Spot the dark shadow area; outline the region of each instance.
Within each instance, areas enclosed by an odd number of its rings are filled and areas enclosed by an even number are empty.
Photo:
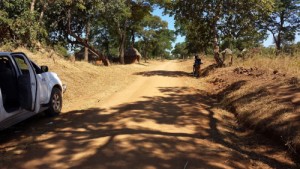
[[[246,81],[244,80],[240,80],[242,81],[238,81],[231,84],[227,87],[217,93],[218,94],[213,95],[213,97],[220,101],[222,101],[225,97],[231,93],[232,93],[238,90],[244,85],[246,84]]]
[[[44,114],[42,113],[31,117],[23,121],[8,128],[1,131],[0,132],[0,144],[6,143],[13,140],[16,140],[20,139],[20,135],[21,136],[27,132],[31,132],[35,130],[35,127],[41,125],[45,124],[45,126],[57,117],[48,117]]]
[[[300,95],[299,89],[294,86],[278,84],[274,84],[264,87],[258,87],[254,86],[254,90],[251,92],[245,92],[238,97],[230,97],[230,93],[237,92],[241,89],[242,86],[247,85],[247,81],[238,81],[232,84],[215,95],[214,98],[217,98],[220,102],[225,101],[224,107],[228,110],[236,115],[241,125],[253,129],[267,137],[273,139],[277,143],[283,145],[291,153],[293,153],[294,160],[299,162],[300,142],[294,139],[299,136],[300,122],[300,114],[296,110],[300,107],[297,103]],[[242,112],[237,112],[237,109],[242,109]],[[258,105],[254,107],[250,104],[255,104]],[[250,109],[244,110],[248,107],[253,107]],[[263,108],[265,111],[261,112]],[[265,107],[271,107],[268,109]],[[289,118],[285,117],[289,116]]]
[[[148,77],[155,76],[173,77],[184,77],[193,76],[191,75],[193,74],[182,71],[171,71],[159,70],[157,71],[149,71],[136,73],[133,75],[139,75]]]
[[[36,168],[52,168],[56,166],[78,169],[87,168],[107,168],[111,169],[128,168],[149,168],[170,169],[195,168],[208,168],[212,169],[231,168],[241,169],[246,168],[258,168],[266,166],[273,168],[297,168],[293,165],[275,158],[272,154],[285,152],[271,141],[240,128],[235,122],[235,117],[230,114],[223,114],[215,106],[219,104],[218,100],[203,95],[204,91],[197,90],[185,87],[163,87],[159,89],[163,96],[145,97],[138,101],[121,105],[108,109],[94,108],[67,112],[54,119],[41,119],[41,123],[35,123],[27,120],[27,124],[20,127],[25,131],[15,135],[15,139],[31,138],[14,145],[4,145],[13,140],[7,139],[2,142],[0,150],[1,158],[0,168],[27,168],[29,164]],[[14,154],[18,150],[24,150],[20,154],[12,156],[12,159],[3,158]],[[253,166],[260,162],[262,166]]]
[[[150,66],[146,64],[149,62],[143,63],[139,62],[141,63],[136,63],[136,64],[144,66]]]
[[[200,70],[200,76],[203,77],[208,76],[210,72],[214,71],[217,67],[217,64],[212,64]]]
[[[299,106],[300,104],[300,88],[295,85],[289,84],[281,85],[283,84],[275,84],[273,85],[268,87],[268,88],[270,91],[271,92],[276,93],[276,94],[278,98],[277,99],[282,102],[286,103],[290,103],[292,102],[295,106]]]

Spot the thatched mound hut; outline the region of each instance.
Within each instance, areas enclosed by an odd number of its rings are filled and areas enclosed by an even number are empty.
[[[128,49],[127,50],[125,53],[124,58],[125,64],[131,64],[136,62],[137,61],[139,62],[142,56],[141,55],[138,50],[133,47],[132,47]]]
[[[231,66],[233,62],[233,54],[232,50],[231,50],[228,48],[225,49],[225,50],[221,52],[222,56],[223,63],[225,66],[225,61],[227,56],[229,59],[228,65]]]

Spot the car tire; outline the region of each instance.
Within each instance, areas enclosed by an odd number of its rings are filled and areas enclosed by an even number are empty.
[[[46,115],[52,117],[52,116],[56,116],[60,114],[61,113],[62,105],[62,94],[61,90],[60,90],[57,88],[53,88],[51,94],[51,96],[49,102],[49,107],[47,111],[46,110]]]

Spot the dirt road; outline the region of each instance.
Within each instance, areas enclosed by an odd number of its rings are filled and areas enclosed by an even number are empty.
[[[95,103],[92,107],[83,100],[75,106],[81,107],[83,110],[76,110],[63,113],[57,118],[52,120],[41,118],[39,124],[34,125],[33,134],[21,133],[19,138],[13,139],[2,145],[0,168],[28,168],[32,169],[45,168],[57,168],[62,169],[66,168],[117,169],[123,168],[130,169],[158,169],[227,168],[295,168],[294,164],[287,154],[281,148],[260,136],[245,130],[237,125],[233,114],[220,108],[217,101],[208,96],[204,91],[198,90],[188,83],[188,79],[192,78],[188,73],[181,70],[181,63],[176,61],[169,61],[157,66],[151,71],[137,73],[138,78],[123,90],[113,95],[103,103]],[[13,145],[18,140],[23,140],[21,144]],[[30,128],[33,124],[28,124],[23,127]]]

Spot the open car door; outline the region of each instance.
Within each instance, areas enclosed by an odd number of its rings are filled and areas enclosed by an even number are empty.
[[[34,111],[37,93],[37,81],[34,70],[31,64],[31,63],[24,53],[13,53],[12,56],[17,65],[19,74],[18,79],[18,84],[19,96],[20,104],[21,108],[31,111]]]

